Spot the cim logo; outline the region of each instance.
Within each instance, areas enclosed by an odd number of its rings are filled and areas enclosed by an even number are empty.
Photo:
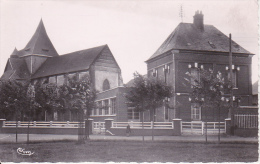
[[[30,156],[34,154],[34,152],[28,151],[24,151],[26,150],[22,148],[18,148],[17,151],[18,154],[22,155],[26,155]]]

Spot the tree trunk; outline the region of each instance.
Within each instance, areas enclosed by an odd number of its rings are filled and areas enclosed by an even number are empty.
[[[89,125],[90,127],[89,123],[89,119],[88,121],[89,117],[89,111],[87,110],[86,122],[85,127],[85,131],[86,135],[85,136],[87,141],[89,138]]]
[[[31,112],[32,106],[31,108],[31,103],[32,103],[30,99],[30,107],[29,108],[30,112],[29,110],[28,122],[27,135],[27,145],[29,142],[29,132],[30,134],[29,130],[30,126],[30,121],[31,115],[32,113]]]
[[[152,119],[153,117],[152,124],[152,141],[154,141],[154,129],[155,115],[155,107],[153,110],[153,115]]]
[[[84,143],[83,136],[83,134],[82,129],[83,131],[82,124],[82,120],[83,114],[80,110],[78,113],[78,142],[79,144]]]
[[[205,124],[206,122],[205,131],[205,135],[206,145],[207,143],[207,111],[206,113],[207,109],[205,109]]]
[[[218,124],[219,122],[218,129],[219,127],[218,131],[219,129],[218,134],[218,143],[220,143],[220,107],[218,107]]]
[[[18,139],[18,134],[17,129],[18,131],[17,127],[18,129],[18,123],[17,114],[17,110],[16,113],[16,144]]]
[[[144,145],[144,110],[142,113],[142,129],[143,133],[142,134],[142,140]]]

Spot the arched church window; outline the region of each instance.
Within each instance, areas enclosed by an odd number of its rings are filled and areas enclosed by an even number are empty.
[[[108,80],[106,78],[103,83],[103,91],[111,89],[110,88],[110,84]]]

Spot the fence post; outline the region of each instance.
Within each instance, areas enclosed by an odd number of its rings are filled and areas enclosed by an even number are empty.
[[[2,128],[5,124],[5,120],[7,119],[0,119],[0,133],[2,133]]]
[[[50,126],[52,126],[53,121],[50,121]]]
[[[131,121],[130,125],[131,123],[131,127],[133,127],[133,121]]]
[[[227,118],[226,120],[225,118],[225,131],[227,135],[231,135],[231,118]]]
[[[204,135],[204,122],[202,122],[202,128],[201,126],[202,135]]]
[[[151,122],[151,130],[153,128],[153,124],[154,124],[152,120]]]
[[[99,120],[98,124],[99,130],[100,135],[101,134],[101,130],[102,126],[101,128],[101,122]]]
[[[191,134],[193,134],[193,122],[191,122]]]
[[[66,125],[69,126],[69,122],[68,120]]]
[[[22,126],[21,125],[21,121],[18,121],[18,127]]]
[[[175,119],[171,120],[173,121],[174,130],[173,128],[174,132],[176,132],[176,134],[174,133],[176,135],[181,135],[182,131],[181,128],[182,130],[182,124],[181,123],[182,119]]]

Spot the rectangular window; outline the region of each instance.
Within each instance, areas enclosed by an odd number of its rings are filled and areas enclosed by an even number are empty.
[[[49,78],[48,77],[46,78],[42,78],[41,80],[41,84],[45,84],[49,83]]]
[[[79,75],[79,80],[85,80],[88,74],[88,72],[80,72]]]
[[[94,111],[94,115],[98,115],[99,113],[99,102],[96,102],[96,109]]]
[[[236,70],[233,70],[232,73],[232,80],[233,88],[237,88],[237,74]],[[230,81],[230,72],[228,72],[228,78]]]
[[[191,106],[191,119],[194,120],[201,120],[201,107],[199,103],[192,103]]]
[[[137,112],[134,108],[128,107],[127,113],[128,119],[129,120],[139,120],[140,116],[140,112]]]
[[[58,76],[57,77],[57,86],[60,86],[64,84],[65,80],[64,75],[60,75]]]
[[[72,74],[68,74],[66,78],[67,78],[66,81],[67,85],[70,85],[70,81],[73,80],[77,80],[77,74],[75,73],[70,73]]]
[[[158,77],[158,69],[156,68],[154,69],[152,69],[151,74],[152,77]]]
[[[99,101],[98,104],[99,110],[98,115],[102,115],[102,111],[103,109],[102,105],[102,101]]]
[[[112,116],[114,114],[116,114],[116,98],[112,98],[111,101],[111,112]]]
[[[164,81],[166,84],[168,80],[167,79],[169,78],[170,70],[170,64],[166,64],[166,66],[165,64],[163,68],[164,76]]]
[[[51,83],[56,84],[57,80],[56,82],[56,76],[51,76],[53,77],[49,77],[49,83]]]
[[[199,69],[195,68],[191,68],[191,87],[192,89],[194,85],[195,86],[199,84],[200,80],[200,76]]]
[[[104,100],[104,105],[105,115],[108,115],[109,113],[109,100]]]

